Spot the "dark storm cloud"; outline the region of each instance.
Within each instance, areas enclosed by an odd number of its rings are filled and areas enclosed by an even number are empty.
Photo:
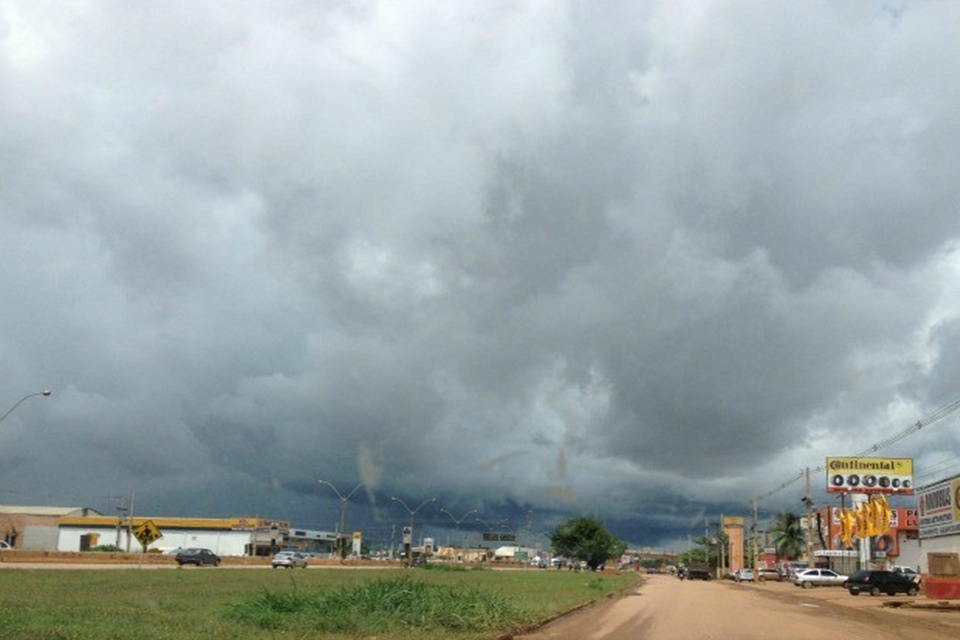
[[[98,505],[135,488],[143,510],[188,515],[271,514],[305,526],[330,527],[340,503],[319,477],[347,490],[363,482],[350,513],[384,536],[404,513],[391,496],[413,503],[436,497],[422,515],[431,526],[451,526],[439,506],[539,530],[585,511],[603,516],[634,543],[675,542],[721,512],[730,513],[825,457],[856,452],[956,396],[957,288],[957,65],[950,63],[959,13],[947,3],[544,3],[279,3],[94,3],[67,7],[12,1],[0,9],[0,299],[0,397],[11,403],[34,388],[53,387],[56,395],[24,405],[0,430],[0,501]],[[916,437],[918,466],[946,464],[930,452],[960,449],[952,421],[938,441]],[[773,499],[786,506],[796,499],[789,489]]]

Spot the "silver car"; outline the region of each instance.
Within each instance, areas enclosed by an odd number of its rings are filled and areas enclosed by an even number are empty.
[[[306,568],[308,563],[307,557],[301,553],[288,551],[281,551],[274,555],[271,563],[273,568],[283,567],[290,568],[299,567]]]
[[[800,586],[804,588],[810,588],[814,586],[842,586],[849,577],[828,569],[822,569],[814,568],[812,569],[803,569],[796,572],[793,582],[796,586]]]

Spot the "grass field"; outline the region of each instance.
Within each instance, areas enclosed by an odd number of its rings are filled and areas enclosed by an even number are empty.
[[[447,571],[388,569],[316,569],[300,570],[185,568],[179,569],[71,570],[0,569],[0,638],[33,639],[146,639],[297,638],[402,640],[489,640],[549,618],[578,605],[621,590],[637,581],[636,573],[613,575],[546,570],[504,571],[485,570]]]

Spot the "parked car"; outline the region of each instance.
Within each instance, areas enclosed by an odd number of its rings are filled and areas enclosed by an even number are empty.
[[[757,579],[762,582],[765,581],[776,581],[778,582],[783,580],[783,576],[777,569],[771,568],[761,568],[757,575]]]
[[[282,551],[274,555],[271,562],[273,568],[283,567],[290,568],[299,567],[306,568],[308,564],[308,560],[306,556],[298,552]]]
[[[810,588],[814,586],[841,586],[847,581],[848,576],[840,574],[829,569],[822,569],[815,568],[811,569],[805,569],[797,571],[793,581],[795,585],[805,588]]]
[[[179,551],[175,557],[177,563],[181,566],[188,564],[193,564],[197,566],[209,565],[216,566],[220,566],[221,558],[209,549],[203,548],[186,548]]]
[[[750,568],[742,568],[733,573],[733,577],[736,582],[750,581],[754,581],[754,570]]]
[[[7,550],[12,548],[12,547],[8,542],[1,540],[0,541],[0,550]]]
[[[892,597],[898,593],[904,593],[912,597],[919,593],[919,585],[910,575],[893,571],[871,570],[863,570],[854,573],[843,585],[851,595],[858,596],[862,591],[874,596],[884,593]]]
[[[915,583],[919,585],[921,581],[921,576],[916,571],[909,567],[903,566],[893,566],[891,570],[895,573],[903,575],[911,579]]]
[[[713,570],[709,565],[698,563],[692,563],[686,566],[684,573],[681,577],[692,580],[704,580],[708,581],[714,578]]]

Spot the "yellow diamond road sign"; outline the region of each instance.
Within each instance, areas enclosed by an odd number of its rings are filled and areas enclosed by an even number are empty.
[[[156,525],[152,520],[147,520],[135,528],[133,532],[138,541],[145,547],[163,536],[162,534]]]

